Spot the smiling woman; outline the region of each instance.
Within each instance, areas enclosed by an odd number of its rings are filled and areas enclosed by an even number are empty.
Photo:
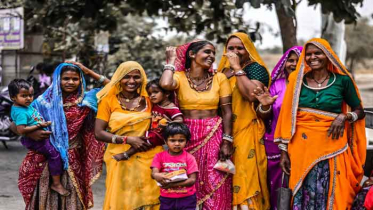
[[[231,189],[231,175],[216,170],[212,167],[220,160],[225,160],[231,157],[233,151],[231,134],[232,124],[231,95],[231,89],[228,81],[225,75],[221,73],[217,73],[212,70],[212,64],[215,60],[215,48],[209,41],[195,41],[178,47],[179,48],[171,47],[166,48],[167,64],[164,69],[160,83],[164,89],[176,91],[180,108],[185,118],[184,122],[189,128],[191,132],[191,139],[186,146],[186,150],[196,158],[199,169],[196,195],[197,197],[197,203],[201,209],[217,209],[226,210],[231,209],[231,202],[232,198]],[[222,115],[218,116],[218,111],[219,105],[222,111]]]

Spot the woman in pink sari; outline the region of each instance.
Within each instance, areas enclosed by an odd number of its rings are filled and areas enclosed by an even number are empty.
[[[229,159],[233,151],[232,145],[233,139],[232,135],[232,127],[231,88],[225,74],[213,72],[211,68],[215,58],[215,48],[209,41],[196,41],[176,48],[172,47],[167,48],[166,54],[168,63],[165,67],[160,83],[164,89],[176,91],[180,108],[185,118],[184,122],[190,129],[192,136],[186,148],[188,152],[195,156],[199,169],[198,178],[196,182],[197,192],[197,204],[200,209],[211,210],[215,209],[224,210],[230,210],[232,199],[232,180],[229,174],[216,170],[212,167],[220,160],[224,160]],[[218,116],[218,111],[219,105],[222,111],[222,117]]]

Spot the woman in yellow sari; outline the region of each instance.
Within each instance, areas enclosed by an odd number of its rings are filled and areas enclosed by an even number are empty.
[[[225,73],[229,80],[232,89],[233,129],[233,133],[235,151],[233,155],[234,163],[236,167],[236,173],[233,177],[233,209],[250,209],[265,210],[270,208],[269,194],[267,186],[267,173],[266,175],[267,162],[263,138],[265,127],[263,122],[257,115],[253,104],[258,101],[252,96],[253,90],[257,87],[268,87],[270,82],[270,75],[255,48],[248,35],[244,33],[234,33],[228,37],[224,51],[224,55],[219,65],[218,71]]]
[[[279,147],[282,151],[280,165],[285,173],[290,173],[289,187],[293,193],[292,209],[350,209],[354,198],[360,188],[359,184],[363,175],[363,165],[365,161],[366,149],[365,125],[363,108],[358,90],[350,74],[333,51],[327,41],[323,39],[316,38],[306,42],[295,72],[290,75],[289,82],[283,102],[275,134],[275,142],[280,143]]]
[[[139,209],[159,209],[159,188],[154,180],[151,179],[151,172],[150,165],[155,154],[163,150],[161,146],[150,149],[151,147],[143,137],[150,125],[151,115],[151,104],[145,89],[147,80],[145,72],[138,62],[129,61],[121,64],[115,72],[110,83],[105,86],[97,95],[99,102],[95,128],[96,139],[109,143],[103,158],[106,164],[107,171],[105,200],[103,210],[114,209],[128,210]],[[117,161],[111,157],[114,155],[126,151],[132,146],[138,151],[140,151],[125,161]]]

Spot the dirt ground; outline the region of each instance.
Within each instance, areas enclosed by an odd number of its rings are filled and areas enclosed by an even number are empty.
[[[19,141],[15,142],[8,142],[7,144],[10,149],[6,149],[0,142],[0,210],[21,210],[25,208],[25,205],[22,197],[18,189],[17,180],[18,182],[18,170],[21,163],[27,152],[27,149],[24,148]],[[98,210],[102,209],[105,192],[105,168],[104,172],[100,178],[93,186],[94,200],[94,205],[93,210]]]

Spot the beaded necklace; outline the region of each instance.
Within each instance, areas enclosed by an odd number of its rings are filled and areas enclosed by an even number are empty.
[[[123,96],[122,96],[121,92],[117,97],[118,99],[118,101],[120,105],[123,110],[131,111],[135,111],[137,109],[141,106],[141,102],[142,98],[143,97],[139,96],[138,97],[137,105],[132,108],[127,108],[125,104],[126,103],[122,103],[122,100],[121,100]],[[127,99],[126,97],[125,99]],[[134,97],[133,99],[135,99]],[[126,101],[127,103],[127,100]]]
[[[213,78],[209,73],[207,77],[207,78],[204,78],[202,83],[198,84],[195,84],[191,78],[190,79],[189,71],[186,71],[186,76],[189,84],[191,88],[197,91],[197,92],[201,92],[206,91],[209,89],[211,84],[212,84]],[[205,83],[205,87],[201,89],[198,89],[196,88],[203,84],[204,83]],[[207,79],[207,81],[205,80]]]

